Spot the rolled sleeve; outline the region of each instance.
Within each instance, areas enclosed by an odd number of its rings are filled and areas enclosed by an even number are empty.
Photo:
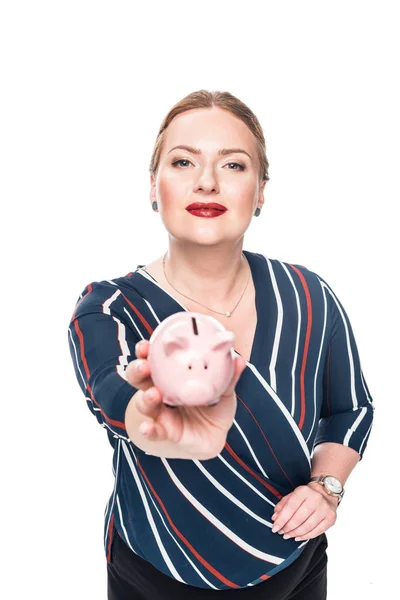
[[[107,428],[112,437],[121,437],[128,440],[125,422],[125,411],[132,397],[138,389],[130,384],[126,379],[125,370],[130,361],[135,359],[135,345],[140,339],[136,333],[126,326],[118,316],[109,312],[104,312],[102,303],[97,301],[93,294],[94,301],[87,301],[85,307],[75,312],[70,322],[68,331],[69,347],[75,373],[79,385],[86,398],[87,404],[90,410],[102,426]]]
[[[362,371],[359,354],[352,328],[346,311],[328,284],[320,277],[321,284],[326,295],[328,306],[330,306],[331,322],[330,337],[325,360],[323,382],[323,397],[320,415],[320,419],[314,446],[324,442],[334,442],[348,446],[358,452],[361,460],[365,451],[372,427],[374,412],[375,408]]]

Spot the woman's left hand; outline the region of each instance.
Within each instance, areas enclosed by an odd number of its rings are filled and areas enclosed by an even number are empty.
[[[309,485],[303,485],[299,486],[292,492],[285,496],[276,504],[274,514],[272,518],[274,523],[273,528],[278,525],[277,533],[283,533],[284,540],[292,536],[297,541],[314,538],[320,535],[336,523],[338,498],[332,497],[317,484],[312,483]]]

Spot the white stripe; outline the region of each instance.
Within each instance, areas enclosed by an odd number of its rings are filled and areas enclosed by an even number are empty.
[[[360,413],[355,421],[352,426],[348,430],[344,438],[344,445],[348,446],[349,444],[350,439],[353,433],[355,432],[367,413],[367,407],[363,406],[365,407],[362,407]]]
[[[375,409],[375,407],[373,405],[372,400],[367,390],[367,389],[363,373],[361,367],[361,361],[360,364],[360,373],[361,379],[364,389],[367,399],[369,403],[373,408],[374,411]]]
[[[138,554],[137,553],[133,548],[130,542],[125,526],[123,518],[121,506],[120,505],[119,496],[117,495],[116,501],[118,510],[120,523],[123,530],[126,542],[134,554]]]
[[[307,443],[314,430],[314,427],[316,419],[316,411],[317,413],[316,404],[316,383],[319,367],[322,350],[324,343],[327,319],[327,302],[325,293],[320,281],[318,277],[318,280],[321,286],[321,292],[324,302],[324,318],[323,329],[321,339],[320,346],[317,363],[315,371],[314,382],[314,403],[313,420],[308,437],[307,437],[306,441]],[[324,365],[321,366],[324,368]]]
[[[146,489],[149,497],[154,507],[158,513],[161,520],[167,532],[173,540],[185,557],[202,580],[214,589],[218,589],[209,581],[205,577],[191,559],[184,549],[180,544],[170,529],[168,524],[165,520],[163,515],[158,508],[144,478],[142,482]],[[131,447],[130,448],[137,462],[136,456]]]
[[[122,353],[119,357],[119,365],[116,365],[117,372],[121,377],[127,381],[125,370],[128,364],[128,357],[131,353],[126,340],[126,331],[125,326],[120,320],[113,316],[113,319],[117,322],[118,326],[118,339]]]
[[[353,410],[355,410],[359,407],[356,394],[355,385],[354,364],[350,341],[348,328],[346,320],[342,310],[336,297],[332,290],[323,282],[320,283],[328,290],[335,302],[342,318],[343,324],[345,329],[347,346],[349,362],[350,371],[351,393],[353,404]]]
[[[109,531],[109,526],[111,518],[111,515],[113,511],[116,492],[116,487],[117,479],[115,476],[114,481],[114,486],[112,500],[108,517],[108,520],[107,525],[105,530],[104,545],[104,546],[107,552],[107,539]],[[117,474],[119,469],[120,449],[120,444],[118,441],[117,454]]]
[[[233,504],[239,508],[244,512],[255,520],[268,527],[272,529],[273,523],[269,522],[258,515],[251,510],[245,505],[236,497],[232,494],[213,477],[204,467],[198,460],[193,460],[194,464],[202,471],[205,476],[217,490],[230,500]]]
[[[171,468],[166,459],[161,457],[161,460],[170,476],[181,493],[186,497],[188,501],[192,503],[202,516],[209,520],[218,530],[235,543],[243,550],[260,559],[277,564],[281,564],[285,559],[266,553],[252,546],[246,542],[225,525],[205,507],[191,494],[177,477]]]
[[[167,552],[166,551],[161,539],[147,500],[146,496],[132,460],[132,458],[124,443],[122,447],[127,461],[130,467],[131,471],[136,483],[137,488],[140,494],[149,524],[160,552],[173,577],[179,581],[186,584],[173,565]]]
[[[121,293],[122,292],[118,289],[117,289],[112,296],[107,299],[103,302],[102,309],[103,307],[103,313],[106,314],[111,315],[110,309],[110,305],[114,302]]]
[[[268,383],[262,376],[258,371],[255,366],[248,362],[248,365],[262,385],[267,391],[278,406],[284,416],[288,422],[293,431],[296,436],[303,451],[306,457],[310,467],[311,467],[310,453],[303,436],[299,429],[297,424],[294,419],[278,396]]]
[[[276,377],[276,365],[280,339],[281,335],[283,318],[283,312],[282,301],[279,292],[275,276],[271,262],[267,256],[263,255],[264,258],[267,262],[273,287],[275,294],[277,305],[277,320],[274,340],[271,358],[270,367],[270,375],[271,387],[277,392]]]
[[[149,309],[153,315],[158,324],[160,324],[160,320],[153,309],[152,305],[149,303],[147,299],[144,299],[144,300],[147,305]]]
[[[118,298],[121,292],[118,288],[113,295],[103,302],[102,308],[104,314],[110,315],[117,324],[118,331],[117,338],[120,346],[121,352],[118,358],[119,362],[116,366],[116,370],[120,377],[126,381],[127,381],[125,370],[128,364],[128,357],[131,353],[126,340],[126,330],[125,326],[118,318],[111,314],[110,307],[113,302]]]
[[[105,280],[112,285],[117,286],[117,285],[114,281],[110,280]]]
[[[248,481],[237,471],[226,461],[226,459],[219,454],[217,456],[234,474],[236,476],[240,479],[251,489],[259,496],[269,504],[273,506],[275,506],[277,502],[275,503],[265,496],[255,487]]]
[[[74,350],[76,365],[82,380],[83,384],[86,390],[86,382],[80,369],[77,353],[76,347],[74,342],[71,328],[68,329],[70,336],[70,337]]]
[[[269,479],[269,477],[265,472],[259,461],[256,456],[246,436],[241,428],[235,419],[234,419],[233,423],[235,424],[250,452],[261,471],[265,477]]]
[[[127,315],[131,321],[135,328],[139,336],[143,339],[143,336],[131,315],[128,310],[127,310],[125,306],[123,309],[124,311]]]
[[[366,434],[363,439],[359,450],[360,455],[361,455],[363,448],[369,433],[372,427],[372,423],[371,423]]]
[[[291,274],[284,263],[281,262],[282,267],[286,272],[290,282],[294,290],[296,301],[298,320],[296,339],[295,351],[291,374],[292,378],[292,401],[291,414],[294,418],[295,410],[296,399],[295,392],[295,383],[296,379],[295,375],[296,369],[298,352],[300,335],[301,323],[301,311],[300,306],[299,295]]]

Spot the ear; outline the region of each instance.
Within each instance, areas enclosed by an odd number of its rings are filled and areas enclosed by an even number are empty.
[[[259,195],[257,206],[260,208],[262,208],[264,204],[265,201],[264,196],[265,187],[268,182],[267,180],[263,180],[260,186]]]
[[[215,335],[213,340],[211,344],[211,350],[219,351],[220,350],[224,351],[224,350],[228,351],[233,345],[235,338],[235,334],[230,331],[218,331]]]
[[[186,350],[189,345],[189,340],[185,337],[174,334],[170,332],[165,332],[164,336],[163,334],[162,345],[163,349],[166,356],[170,356],[174,352],[178,350]]]
[[[150,175],[150,191],[149,193],[150,203],[152,203],[156,195],[156,181],[154,176],[152,175]]]

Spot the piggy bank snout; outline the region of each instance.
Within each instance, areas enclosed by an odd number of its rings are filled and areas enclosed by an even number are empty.
[[[186,405],[198,405],[207,404],[213,400],[215,395],[215,388],[212,383],[202,381],[198,379],[189,379],[181,384],[178,395],[182,400],[183,398]]]

